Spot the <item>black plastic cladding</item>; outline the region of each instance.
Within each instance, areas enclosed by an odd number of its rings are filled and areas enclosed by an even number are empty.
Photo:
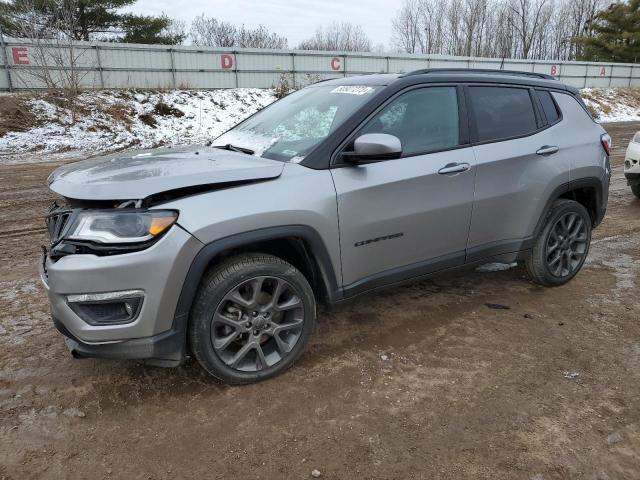
[[[334,152],[351,132],[358,128],[365,119],[377,109],[379,105],[398,92],[408,87],[423,84],[436,84],[451,83],[455,84],[480,83],[509,85],[542,88],[566,92],[579,97],[578,89],[566,85],[556,80],[527,75],[514,75],[498,71],[494,74],[483,71],[430,70],[425,73],[414,72],[406,75],[377,74],[334,79],[322,82],[320,86],[335,85],[360,85],[383,86],[374,96],[353,114],[337,129],[316,147],[300,164],[306,167],[316,169],[327,169],[330,165],[330,160]],[[313,85],[306,88],[314,88]]]

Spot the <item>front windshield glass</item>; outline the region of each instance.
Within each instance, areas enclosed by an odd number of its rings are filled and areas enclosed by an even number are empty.
[[[301,161],[304,157],[371,97],[381,87],[373,86],[317,86],[299,90],[274,103],[219,137],[213,142],[213,146],[228,146],[253,151],[256,156],[283,161]]]

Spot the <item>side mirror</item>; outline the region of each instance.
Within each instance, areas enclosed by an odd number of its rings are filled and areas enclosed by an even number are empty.
[[[392,159],[399,158],[402,154],[402,147],[400,139],[392,135],[379,133],[363,134],[354,141],[354,150],[349,152],[342,152],[343,160],[350,163],[369,163],[387,159]]]

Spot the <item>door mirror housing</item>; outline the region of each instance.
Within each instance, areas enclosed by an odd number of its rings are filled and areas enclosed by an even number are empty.
[[[359,136],[354,142],[354,151],[342,152],[342,157],[345,162],[354,163],[369,163],[389,159],[395,159],[401,157],[402,153],[402,146],[399,138],[392,135],[380,133],[372,133]]]

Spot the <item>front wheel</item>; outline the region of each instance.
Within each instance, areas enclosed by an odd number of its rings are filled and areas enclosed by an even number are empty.
[[[637,184],[632,184],[630,185],[632,192],[636,197],[640,199],[640,183],[635,183]]]
[[[591,240],[592,223],[588,211],[580,203],[570,200],[558,200],[553,205],[544,227],[537,237],[530,256],[525,263],[530,278],[535,282],[545,286],[558,286],[564,284],[573,278],[583,266],[587,256]]]
[[[190,322],[189,335],[191,350],[198,361],[211,375],[227,383],[234,384],[252,383],[275,376],[290,367],[300,356],[314,328],[316,309],[313,291],[303,274],[290,264],[277,257],[264,254],[244,254],[229,259],[207,272],[197,295]]]

